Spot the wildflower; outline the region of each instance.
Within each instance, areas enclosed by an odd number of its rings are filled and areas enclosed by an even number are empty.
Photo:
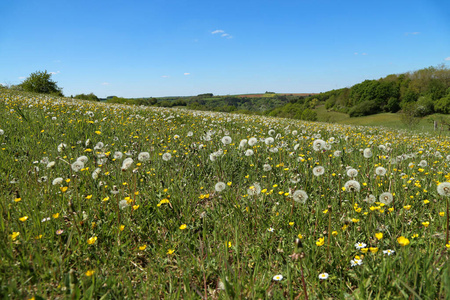
[[[273,143],[274,142],[274,138],[270,137],[269,137],[264,140],[264,141],[266,145],[269,145]]]
[[[269,232],[274,232],[274,228],[271,227],[266,230]]]
[[[10,236],[13,242],[14,240],[15,242],[16,238],[20,235],[20,232],[13,232]]]
[[[139,250],[143,251],[144,250],[146,249],[146,244],[145,244],[141,246],[139,246]]]
[[[426,222],[422,222],[422,224],[426,229],[428,227],[430,223],[427,221]]]
[[[316,245],[320,247],[320,246],[324,245],[324,237],[319,238],[316,242]]]
[[[249,196],[253,196],[258,195],[261,193],[261,185],[260,187],[259,183],[255,182],[252,186],[247,189],[247,193]]]
[[[114,159],[121,159],[123,155],[123,153],[118,151],[116,151],[113,156]]]
[[[74,162],[71,166],[72,170],[75,172],[77,172],[84,168],[84,163],[81,161],[78,160]]]
[[[255,152],[251,149],[247,149],[245,153],[245,156],[252,156],[254,153]]]
[[[375,171],[376,175],[380,176],[384,176],[386,173],[386,169],[383,167],[377,167]]]
[[[258,142],[256,138],[253,137],[248,140],[248,145],[252,147]]]
[[[120,231],[123,231],[125,229],[125,225],[120,225],[119,228]]]
[[[93,275],[95,272],[94,270],[89,270],[85,272],[85,275],[89,277]]]
[[[273,169],[272,168],[268,163],[267,165],[267,163],[263,165],[263,170],[267,172]]]
[[[378,247],[370,247],[369,250],[372,251],[370,252],[374,254],[378,252],[379,248],[378,250]]]
[[[334,236],[337,236],[338,234],[338,232],[336,231],[332,231],[332,235]]]
[[[328,279],[329,275],[328,273],[323,273],[319,274],[318,278],[321,280],[325,280]]]
[[[46,167],[49,168],[53,168],[51,167],[55,166],[56,162],[55,164],[55,161],[51,161],[53,162],[49,162]]]
[[[355,244],[355,248],[358,250],[359,250],[366,247],[367,246],[366,244],[362,242],[359,242]]]
[[[215,189],[218,193],[219,192],[223,191],[226,187],[227,185],[223,182],[218,182],[217,184],[216,182]]]
[[[28,218],[28,216],[24,216],[18,219],[22,222],[25,222]]]
[[[63,182],[63,178],[59,177],[55,178],[52,182],[52,185],[58,185],[62,183]]]
[[[169,249],[166,254],[171,255],[176,251],[172,249]]]
[[[386,192],[382,193],[379,197],[379,201],[384,204],[387,205],[391,204],[393,200],[393,196],[392,194],[388,192]]]
[[[59,217],[59,213],[56,213],[51,216],[55,219],[57,219]]]
[[[90,238],[89,238],[87,242],[90,246],[91,245],[93,244],[97,241],[97,237],[95,236]]]
[[[133,205],[133,210],[137,210],[138,209],[140,205]]]
[[[296,223],[293,222],[289,222],[289,226],[292,226]]]
[[[325,171],[324,167],[320,166],[315,166],[317,167],[314,167],[312,171],[313,171],[314,176],[318,176],[316,177],[323,175]]]
[[[371,155],[373,155],[371,150],[370,148],[366,148],[365,150],[364,148],[363,155],[365,158],[369,158],[373,156]]]
[[[96,168],[92,174],[92,178],[95,180],[98,179],[99,173],[100,175],[101,170],[100,168]]]
[[[62,143],[58,145],[57,150],[59,152],[61,152],[66,149],[67,145],[63,143]]]
[[[59,228],[56,232],[57,235],[61,235],[64,231],[65,230],[60,229]]]
[[[280,281],[284,278],[283,277],[280,273],[279,275],[275,275],[273,278],[274,281]]]
[[[370,195],[366,197],[363,201],[368,203],[371,204],[375,203],[376,197],[374,195],[370,194]]]
[[[362,258],[361,260],[358,256],[358,258],[356,258],[350,261],[351,265],[351,267],[358,266],[358,265],[362,265],[363,263]]]
[[[181,230],[183,230],[187,228],[187,225],[186,224],[182,224],[179,228]]]
[[[298,238],[301,239],[304,237],[300,234],[298,234]]]
[[[383,237],[383,233],[380,232],[375,234],[376,239],[381,240]]]
[[[308,196],[306,192],[302,190],[296,190],[293,194],[292,196],[294,201],[297,202],[304,204],[308,198]]]
[[[439,212],[439,214],[441,217],[445,216],[445,212]]]
[[[224,136],[221,140],[224,145],[227,145],[232,143],[232,138],[229,136]]]
[[[123,200],[119,201],[119,208],[122,210],[127,207],[129,206],[128,201],[126,200]]]
[[[172,156],[170,153],[165,153],[162,155],[162,159],[165,161],[167,161],[171,160]]]
[[[128,169],[132,164],[133,163],[133,159],[129,157],[125,159],[122,164],[122,168],[121,166],[122,171],[124,171]]]
[[[395,251],[390,249],[386,249],[388,250],[383,250],[383,254],[387,254],[389,256],[395,253]]]
[[[397,242],[403,247],[403,246],[407,246],[410,242],[409,239],[406,238],[402,236],[401,236],[397,238]]]
[[[360,190],[360,185],[358,181],[352,180],[350,180],[346,182],[344,186],[346,191],[349,192],[359,192]]]
[[[358,171],[355,169],[353,168],[351,168],[347,170],[347,175],[352,178],[354,178],[358,175]]]
[[[437,191],[439,195],[444,196],[450,196],[450,182],[441,182],[437,187]]]

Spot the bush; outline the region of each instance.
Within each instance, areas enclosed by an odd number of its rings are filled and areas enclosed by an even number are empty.
[[[89,94],[79,94],[74,97],[76,99],[88,100],[93,101],[99,101],[99,99],[95,94],[91,93]]]
[[[350,117],[357,117],[369,115],[378,113],[380,109],[374,101],[365,101],[351,108],[348,113]]]
[[[38,93],[51,94],[59,96],[63,96],[62,92],[62,88],[58,87],[56,83],[51,80],[51,74],[46,71],[37,71],[32,74],[20,84],[21,88],[25,91]]]

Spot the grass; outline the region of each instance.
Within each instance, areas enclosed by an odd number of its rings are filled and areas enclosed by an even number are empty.
[[[448,213],[447,197],[438,194],[436,186],[449,180],[450,138],[383,128],[365,127],[175,109],[132,107],[1,91],[0,97],[0,156],[0,245],[0,298],[31,299],[131,298],[148,299],[233,299],[237,298],[308,299],[446,299],[450,293],[449,244],[446,240]],[[393,194],[393,203],[379,198],[385,192]],[[295,198],[301,189],[309,198]],[[348,176],[349,168],[357,169],[357,175]],[[322,175],[315,174],[319,165],[325,169]]]

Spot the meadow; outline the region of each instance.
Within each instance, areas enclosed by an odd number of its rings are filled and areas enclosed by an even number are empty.
[[[448,299],[450,292],[448,221],[448,199],[450,195],[450,137],[373,127],[322,123],[223,113],[99,103],[0,90],[0,245],[0,299],[135,299]]]

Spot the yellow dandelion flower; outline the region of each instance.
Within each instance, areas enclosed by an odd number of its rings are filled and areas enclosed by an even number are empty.
[[[18,219],[22,222],[25,222],[28,218],[28,216],[24,216]]]
[[[298,238],[301,239],[304,237],[300,234],[298,234]]]
[[[89,270],[85,272],[85,275],[89,277],[93,275],[94,275],[95,271],[93,270]]]
[[[88,199],[88,200],[92,198],[92,195],[88,195],[84,198],[87,199]]]
[[[397,242],[403,247],[403,246],[407,246],[410,242],[409,239],[406,238],[402,236],[401,236],[397,238]]]
[[[90,238],[89,238],[87,242],[90,246],[91,245],[93,244],[97,241],[97,237],[95,236]]]
[[[182,224],[179,228],[181,230],[183,230],[187,228],[187,225],[186,224]]]
[[[170,248],[167,252],[168,255],[172,255],[175,251],[176,250],[171,249]]]
[[[320,246],[324,245],[324,238],[322,237],[323,238],[319,238],[317,242],[316,240],[316,245],[320,247]]]
[[[441,217],[445,216],[445,212],[439,212],[439,214]]]
[[[375,236],[378,240],[381,240],[383,237],[383,233],[379,232],[380,233],[376,233]]]
[[[338,234],[338,232],[336,231],[332,231],[332,235],[334,236],[337,236]]]
[[[60,187],[61,192],[64,193],[67,191],[68,187]]]
[[[15,198],[14,200],[15,202],[19,202],[23,199],[19,198]]]
[[[426,222],[422,222],[422,224],[425,228],[429,226],[430,223],[427,221]]]
[[[138,209],[140,205],[133,205],[133,210],[137,210]]]
[[[145,244],[141,246],[139,246],[139,250],[143,250],[142,251],[146,249],[147,245],[146,247],[146,244]]]
[[[57,219],[59,217],[59,213],[56,213],[51,216],[55,219]]]
[[[378,252],[378,247],[371,247],[369,248],[370,252],[374,254]]]
[[[370,248],[362,248],[360,249],[362,253],[367,253],[369,249]]]
[[[15,242],[16,238],[20,235],[20,232],[13,232],[10,236],[13,242],[14,240]]]
[[[120,231],[123,231],[125,227],[125,225],[120,225],[119,227]]]

